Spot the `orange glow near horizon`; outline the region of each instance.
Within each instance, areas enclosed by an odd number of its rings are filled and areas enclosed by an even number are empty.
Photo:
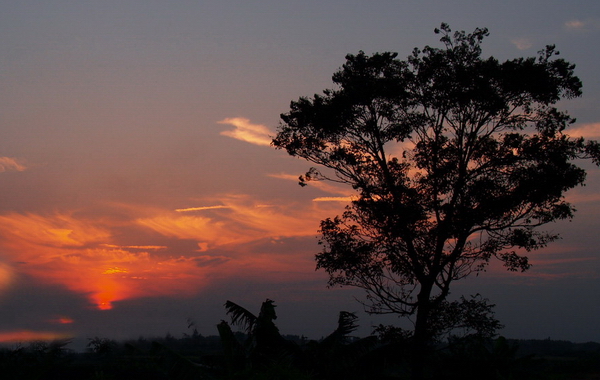
[[[277,284],[314,275],[313,252],[290,252],[289,246],[278,248],[285,238],[316,237],[318,223],[323,217],[339,214],[348,199],[338,196],[315,198],[302,204],[267,204],[243,195],[230,195],[209,202],[220,206],[203,206],[169,210],[133,206],[129,209],[130,219],[111,221],[103,217],[82,219],[66,213],[47,215],[10,213],[0,216],[0,245],[5,261],[0,263],[0,291],[7,291],[19,272],[24,273],[43,283],[62,285],[71,291],[85,296],[97,310],[111,310],[118,301],[143,297],[164,296],[188,297],[198,293],[212,282],[230,278],[245,279],[267,279]],[[548,260],[537,254],[530,254],[541,266],[551,264]],[[489,270],[503,276],[504,269],[491,266]],[[135,233],[130,236],[122,232],[124,228]],[[526,276],[542,276],[529,271]],[[276,254],[280,250],[286,254]]]
[[[20,342],[41,341],[48,341],[62,339],[67,339],[72,337],[71,335],[62,333],[50,332],[42,332],[27,330],[17,330],[19,331],[0,332],[0,343],[16,343]]]
[[[257,272],[275,282],[284,282],[314,274],[313,252],[289,253],[289,247],[282,246],[282,255],[276,254],[283,238],[316,237],[319,219],[340,213],[349,198],[339,196],[339,189],[333,187],[329,193],[335,196],[315,198],[305,203],[278,204],[275,199],[270,205],[245,195],[229,195],[206,201],[208,205],[169,210],[118,205],[119,209],[128,211],[130,219],[111,221],[107,218],[81,219],[66,213],[47,215],[10,213],[0,216],[0,247],[10,261],[0,265],[0,290],[7,288],[18,272],[25,273],[43,282],[62,285],[74,292],[85,295],[93,306],[100,310],[112,310],[115,302],[142,297],[178,295],[183,297],[194,295],[212,281],[225,278],[250,278]],[[143,231],[144,239],[130,237],[122,233],[121,227]],[[176,248],[185,242],[187,249]]]
[[[9,287],[13,280],[13,272],[11,268],[7,265],[3,263],[0,263],[0,294],[2,293],[1,292]]]
[[[91,302],[99,309],[106,310],[110,309],[114,301],[140,296],[175,293],[189,294],[191,290],[180,287],[190,287],[189,283],[164,280],[184,276],[197,277],[198,283],[202,275],[193,262],[156,254],[167,247],[159,246],[121,246],[114,244],[112,234],[109,228],[97,222],[79,220],[67,215],[53,215],[49,216],[10,214],[0,216],[0,241],[4,250],[12,261],[19,264],[14,268],[45,282],[60,284],[75,292],[87,294]],[[11,274],[7,269],[0,272],[0,280],[4,281]],[[172,266],[162,265],[170,262],[177,262]]]
[[[25,273],[45,283],[59,284],[79,294],[84,294],[97,309],[108,310],[114,307],[114,302],[139,297],[174,295],[191,296],[205,287],[210,279],[231,277],[250,276],[249,270],[278,277],[280,273],[288,273],[287,277],[298,275],[300,267],[310,273],[314,271],[312,256],[300,257],[259,252],[265,247],[270,251],[269,244],[279,244],[280,238],[290,237],[315,236],[319,218],[340,206],[335,202],[310,202],[308,207],[293,205],[281,206],[255,201],[246,196],[230,195],[218,201],[222,206],[197,207],[185,209],[196,213],[182,215],[180,211],[149,209],[134,209],[131,220],[109,221],[104,218],[92,219],[81,219],[66,213],[47,215],[10,213],[0,216],[0,246],[12,267],[0,263],[0,291],[11,277],[12,270]],[[119,244],[123,238],[122,227],[143,231],[144,239],[168,239],[169,245],[143,244]],[[181,252],[176,246],[188,240],[192,244]],[[227,254],[214,254],[214,248],[224,248]]]
[[[61,285],[72,291],[86,296],[90,303],[99,310],[111,310],[116,302],[134,298],[173,295],[183,297],[195,295],[212,281],[228,278],[253,278],[257,273],[276,282],[283,282],[314,274],[313,252],[289,253],[289,246],[280,248],[286,255],[276,254],[283,238],[316,237],[319,220],[328,216],[339,214],[349,198],[339,196],[338,189],[332,189],[333,196],[316,198],[303,204],[278,204],[276,200],[268,204],[244,195],[229,195],[207,201],[208,205],[170,210],[119,205],[120,210],[126,209],[128,218],[112,221],[104,217],[81,219],[65,212],[48,215],[11,213],[0,216],[0,247],[4,255],[4,263],[0,262],[0,292],[8,288],[18,272],[26,273],[41,282]],[[123,229],[135,232],[130,237]]]

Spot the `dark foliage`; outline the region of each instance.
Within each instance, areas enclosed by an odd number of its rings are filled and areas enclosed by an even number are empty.
[[[332,76],[337,88],[292,102],[289,113],[284,113],[273,146],[318,165],[299,178],[301,184],[317,180],[329,180],[351,186],[356,192],[355,199],[341,216],[323,220],[320,227],[322,252],[316,255],[317,267],[328,272],[330,286],[355,286],[366,290],[365,306],[369,312],[414,316],[414,339],[418,354],[449,330],[450,324],[480,332],[483,326],[489,335],[497,321],[460,317],[462,307],[490,316],[487,304],[463,298],[459,303],[447,302],[452,282],[482,271],[492,259],[499,259],[509,271],[525,271],[531,267],[526,252],[542,248],[559,237],[555,234],[542,231],[538,228],[554,221],[573,218],[574,207],[563,199],[565,192],[584,183],[586,172],[575,163],[579,159],[590,159],[597,165],[600,161],[600,148],[598,142],[570,137],[563,131],[576,120],[554,106],[559,100],[581,96],[582,83],[574,74],[574,65],[558,57],[554,46],[548,46],[535,57],[500,61],[482,56],[481,43],[488,34],[487,29],[476,29],[473,33],[452,32],[446,23],[434,31],[441,35],[442,48],[415,49],[406,60],[399,60],[396,53],[359,54],[346,56],[346,63]]]
[[[413,348],[409,334],[397,328],[382,325],[378,329],[379,336],[360,339],[350,335],[356,326],[356,318],[350,313],[341,313],[337,329],[326,338],[316,341],[296,336],[281,336],[287,341],[297,347],[299,354],[295,361],[272,362],[269,366],[258,368],[229,368],[230,363],[225,360],[219,336],[202,336],[197,332],[177,338],[170,335],[151,339],[143,338],[133,341],[119,342],[104,338],[94,338],[90,340],[109,341],[112,349],[109,353],[90,350],[85,353],[75,353],[66,348],[68,341],[44,342],[33,342],[25,346],[19,345],[10,349],[0,349],[0,372],[2,380],[59,380],[141,379],[145,380],[224,379],[284,379],[288,380],[355,379],[384,380],[411,378],[407,359]],[[435,379],[504,379],[525,380],[590,379],[600,371],[600,344],[591,342],[578,344],[566,341],[490,339],[471,335],[466,337],[454,337],[439,343],[426,364],[425,373]],[[244,333],[232,333],[238,341],[245,342],[249,337]]]
[[[350,334],[357,328],[356,317],[353,313],[343,311],[339,313],[338,326],[331,334],[319,341],[291,340],[282,336],[273,321],[277,318],[273,300],[266,300],[262,305],[258,316],[229,300],[225,305],[226,309],[231,318],[231,323],[240,327],[245,333],[242,340],[238,339],[227,322],[222,321],[218,326],[228,370],[228,374],[231,378],[258,379],[280,377],[302,379],[325,379],[370,378],[359,364],[378,342],[375,336],[361,339],[353,338]]]

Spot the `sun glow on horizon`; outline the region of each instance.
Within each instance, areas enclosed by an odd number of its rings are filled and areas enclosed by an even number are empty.
[[[239,194],[220,197],[218,205],[188,208],[178,212],[153,208],[143,209],[132,207],[129,218],[112,221],[103,217],[82,219],[67,213],[57,213],[48,215],[11,213],[0,215],[0,246],[9,260],[20,264],[13,268],[42,282],[61,285],[74,292],[85,295],[93,306],[100,310],[111,310],[116,302],[134,298],[166,295],[191,296],[205,287],[211,279],[232,276],[250,276],[249,268],[273,276],[277,273],[288,273],[282,277],[297,276],[298,267],[305,268],[309,274],[314,270],[312,261],[294,256],[263,254],[258,246],[279,243],[281,238],[314,237],[319,219],[340,208],[335,202],[306,203],[305,207],[292,203],[283,205],[274,201],[266,202]],[[0,264],[0,285],[7,284],[12,277],[12,268]],[[135,244],[128,244],[123,228],[138,232],[145,240],[136,239]],[[196,215],[183,211],[214,210],[218,212]],[[249,249],[258,243],[256,253]]]
[[[0,343],[16,343],[20,342],[41,341],[47,341],[72,338],[71,334],[43,331],[21,330],[13,331],[0,332]]]
[[[198,287],[192,283],[201,284],[204,272],[198,269],[194,262],[158,253],[167,250],[166,246],[146,245],[125,245],[113,244],[114,237],[110,227],[99,221],[81,220],[60,214],[46,216],[30,214],[9,214],[0,216],[0,242],[5,252],[12,261],[19,262],[18,270],[28,274],[41,281],[63,285],[75,292],[87,294],[91,302],[99,309],[107,310],[111,308],[113,302],[135,297],[174,293],[189,294]],[[0,281],[7,284],[11,277],[11,272],[3,263],[0,267]],[[196,280],[183,282],[168,280],[182,277],[190,277]]]
[[[0,216],[0,243],[5,259],[18,265],[0,264],[0,290],[10,285],[15,271],[24,273],[44,283],[59,284],[76,293],[85,295],[93,307],[99,310],[112,310],[117,302],[141,297],[164,296],[188,297],[196,294],[217,278],[251,278],[257,272],[273,281],[285,281],[314,274],[314,263],[309,252],[289,253],[289,247],[276,247],[287,238],[315,238],[319,221],[332,214],[343,212],[343,206],[353,199],[335,188],[326,188],[331,196],[318,197],[300,202],[283,203],[274,199],[267,202],[246,195],[232,194],[200,201],[212,205],[171,210],[118,205],[120,210],[128,210],[127,216],[115,221],[100,216],[96,219],[76,217],[68,213],[57,213],[48,215],[8,213]],[[124,234],[124,230],[135,233],[130,236]],[[192,213],[204,210],[213,210],[206,213]],[[274,254],[281,249],[286,255]]]

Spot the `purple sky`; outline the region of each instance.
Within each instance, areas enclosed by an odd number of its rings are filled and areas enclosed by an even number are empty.
[[[600,139],[600,84],[599,75],[600,3],[592,1],[331,1],[101,1],[25,1],[0,3],[0,283],[0,341],[45,337],[74,336],[81,341],[94,336],[121,338],[188,332],[187,319],[194,320],[201,334],[216,334],[216,324],[225,317],[223,305],[228,298],[256,312],[266,297],[277,301],[281,333],[304,334],[315,339],[334,330],[339,310],[359,311],[362,334],[369,334],[371,325],[399,321],[366,315],[354,299],[363,293],[352,289],[326,289],[326,274],[314,271],[318,220],[341,212],[350,189],[327,186],[298,187],[295,178],[310,166],[268,146],[282,112],[287,112],[290,101],[331,88],[331,75],[343,64],[346,53],[393,51],[407,57],[414,47],[440,46],[433,29],[445,21],[454,29],[471,31],[476,27],[489,27],[491,34],[484,42],[484,54],[503,59],[534,55],[547,44],[556,44],[563,58],[577,64],[576,72],[584,83],[584,97],[559,104],[579,120],[571,134]],[[479,277],[456,284],[453,295],[481,293],[497,304],[497,315],[506,326],[501,334],[516,338],[544,338],[600,341],[600,262],[598,226],[600,203],[600,171],[589,164],[588,184],[567,194],[578,210],[574,221],[549,225],[564,238],[531,256],[534,267],[526,274],[506,273],[495,265]]]

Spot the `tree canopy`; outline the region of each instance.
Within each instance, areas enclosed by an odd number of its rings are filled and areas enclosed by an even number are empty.
[[[576,120],[556,107],[557,101],[581,96],[582,83],[574,73],[574,65],[560,58],[554,46],[547,46],[535,57],[510,59],[502,62],[493,57],[483,58],[481,44],[489,32],[484,28],[477,28],[472,33],[452,32],[447,24],[434,31],[441,36],[442,47],[417,48],[404,61],[392,52],[347,55],[345,64],[332,76],[336,88],[291,102],[290,112],[283,114],[273,146],[317,165],[300,177],[300,184],[315,180],[328,180],[350,185],[357,195],[342,215],[323,220],[320,227],[322,251],[316,255],[317,267],[328,271],[330,285],[355,286],[366,290],[368,311],[376,313],[395,313],[403,316],[416,315],[414,337],[426,342],[439,333],[432,321],[433,315],[446,305],[451,283],[486,268],[492,258],[500,259],[509,271],[526,271],[530,266],[526,253],[543,247],[559,237],[538,228],[551,222],[573,218],[574,207],[564,199],[565,192],[584,183],[586,171],[578,165],[578,159],[592,159],[597,165],[600,161],[598,142],[570,137],[564,130]]]

